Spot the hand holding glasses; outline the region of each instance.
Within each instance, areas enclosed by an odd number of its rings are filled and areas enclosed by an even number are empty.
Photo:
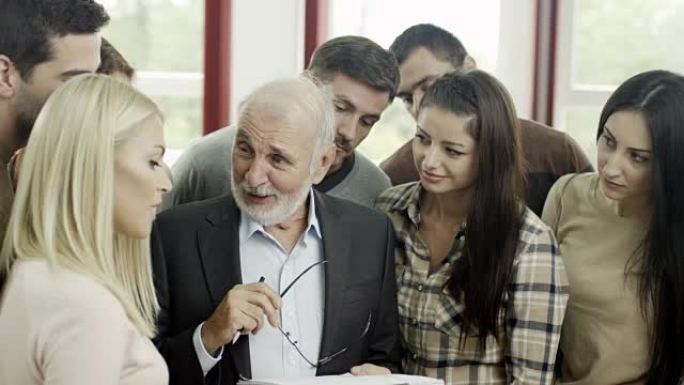
[[[300,273],[282,292],[279,296],[281,299],[292,287],[295,283],[309,271],[313,268],[317,266],[328,262],[324,260],[315,263],[309,266]],[[235,344],[241,335],[246,334],[244,328],[240,328],[242,329],[237,330],[234,335],[232,340],[232,344]],[[265,282],[265,278],[263,276],[259,278],[259,283]],[[276,326],[282,331],[279,325],[271,325]]]
[[[256,332],[263,326],[264,315],[272,326],[276,327],[278,319],[278,311],[282,306],[282,301],[279,295],[264,282],[236,285],[226,294],[211,316],[205,322],[201,331],[202,341],[207,351],[213,354],[234,338],[235,334],[241,331],[245,333]]]
[[[262,276],[258,283],[242,285],[237,285],[227,293],[222,302],[206,322],[202,330],[202,340],[208,352],[216,352],[223,345],[230,341],[234,344],[242,334],[255,333],[261,328],[263,316],[266,315],[270,324],[278,329],[283,337],[290,343],[301,357],[313,368],[318,368],[328,363],[348,350],[348,345],[334,353],[314,361],[306,357],[298,345],[298,340],[289,332],[282,329],[278,323],[278,313],[282,308],[282,299],[299,280],[315,267],[328,263],[324,259],[305,268],[278,296],[269,286],[264,283],[265,279]],[[358,338],[363,339],[369,331],[372,323],[372,313],[369,311],[365,325]]]

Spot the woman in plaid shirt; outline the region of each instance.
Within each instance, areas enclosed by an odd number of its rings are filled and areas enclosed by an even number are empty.
[[[390,217],[395,229],[397,241],[396,256],[400,325],[405,351],[403,363],[406,372],[442,378],[448,384],[552,384],[560,331],[568,298],[565,272],[551,231],[521,200],[522,180],[518,122],[512,101],[504,87],[490,75],[478,70],[460,74],[450,74],[439,79],[427,90],[421,104],[413,147],[415,163],[420,173],[420,181],[394,187],[384,192],[376,202],[376,206]]]

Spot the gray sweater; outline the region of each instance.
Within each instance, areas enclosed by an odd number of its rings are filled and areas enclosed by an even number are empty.
[[[190,145],[176,162],[172,169],[174,183],[172,192],[167,194],[162,205],[162,210],[176,206],[180,204],[207,199],[228,193],[230,189],[231,152],[236,130],[234,126],[229,126],[216,131],[201,138]],[[367,158],[358,152],[355,152],[355,161],[352,169],[343,180],[327,192],[329,195],[349,200],[368,207],[372,207],[377,196],[391,185],[388,176]]]

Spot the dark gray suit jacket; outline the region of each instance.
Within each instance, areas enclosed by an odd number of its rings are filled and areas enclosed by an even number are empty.
[[[225,346],[223,358],[204,378],[192,341],[193,332],[200,323],[208,319],[229,289],[242,282],[240,265],[238,232],[240,213],[231,195],[179,206],[158,215],[152,234],[152,251],[155,284],[161,309],[155,343],[168,364],[171,385],[217,384],[222,385],[235,384],[241,376],[251,378],[248,338],[242,338],[234,345]],[[320,357],[325,357],[346,347],[347,351],[316,370],[318,375],[345,373],[354,365],[368,362],[387,367],[394,371],[399,369],[399,339],[393,251],[394,236],[389,220],[380,212],[340,199],[315,192],[316,208],[323,237],[325,265],[325,311]],[[370,330],[363,339],[359,338],[367,323],[369,311],[372,319]]]

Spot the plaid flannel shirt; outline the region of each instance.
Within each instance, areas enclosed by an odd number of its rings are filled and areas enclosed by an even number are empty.
[[[397,241],[395,250],[400,328],[405,351],[403,361],[404,369],[409,373],[441,378],[449,385],[460,384],[552,384],[554,380],[554,368],[562,323],[568,298],[567,277],[551,230],[527,208],[519,238],[518,252],[513,263],[512,281],[505,292],[498,322],[499,341],[492,335],[487,336],[483,349],[476,336],[467,335],[461,340],[461,329],[464,300],[451,295],[446,287],[453,264],[461,256],[466,236],[462,230],[456,237],[452,249],[440,268],[430,274],[430,253],[417,232],[420,219],[419,204],[421,185],[417,182],[394,187],[384,192],[376,201],[376,207],[388,215],[394,227]]]

